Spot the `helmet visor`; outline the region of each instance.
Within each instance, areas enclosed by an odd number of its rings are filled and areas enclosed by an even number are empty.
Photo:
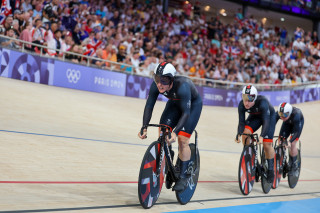
[[[255,100],[255,95],[246,94],[242,94],[242,97],[243,101],[247,101],[252,102]]]
[[[289,116],[289,112],[286,113],[282,112],[279,111],[278,113],[280,117],[285,118],[287,118]]]
[[[154,77],[153,77],[156,84],[161,83],[163,85],[170,85],[171,81],[171,78],[167,76],[164,76],[154,75]]]

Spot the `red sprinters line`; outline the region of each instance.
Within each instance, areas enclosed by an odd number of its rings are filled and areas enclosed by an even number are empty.
[[[2,183],[19,184],[123,184],[134,183],[138,183],[135,181],[0,181],[0,185]]]
[[[3,183],[10,184],[132,184],[134,183],[135,184],[139,182],[135,181],[0,181],[0,184],[5,184]],[[198,181],[198,183],[235,183],[239,181],[237,181]],[[316,181],[320,181],[320,179],[312,179],[310,180],[298,180],[301,181],[307,182]],[[288,180],[283,180],[280,182],[286,181]]]

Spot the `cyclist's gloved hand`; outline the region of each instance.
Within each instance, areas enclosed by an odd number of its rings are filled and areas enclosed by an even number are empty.
[[[145,126],[143,126],[139,132],[138,135],[138,137],[142,139],[146,139],[147,137],[147,127]]]
[[[176,139],[177,136],[175,132],[172,132],[171,134],[171,138],[169,133],[168,137],[169,136],[170,137],[168,141],[169,145],[172,143],[173,143],[177,140]]]
[[[237,134],[235,140],[236,143],[240,143],[240,136],[241,135]]]
[[[263,142],[263,137],[261,135],[259,138],[258,144],[262,144]]]

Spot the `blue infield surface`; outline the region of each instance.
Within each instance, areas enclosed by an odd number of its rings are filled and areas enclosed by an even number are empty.
[[[211,212],[218,213],[240,212],[251,213],[292,213],[296,212],[309,213],[319,213],[320,211],[320,198],[315,198],[313,199],[300,200],[288,201],[278,202],[266,203],[246,205],[236,206],[224,207],[205,209],[194,210],[184,211],[179,211],[177,212],[196,213],[207,213]]]

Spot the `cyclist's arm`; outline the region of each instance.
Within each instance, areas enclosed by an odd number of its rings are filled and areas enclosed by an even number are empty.
[[[243,104],[243,100],[242,102],[241,100],[238,106],[239,124],[238,122],[238,134],[242,134],[244,130],[245,126],[245,108]]]
[[[302,118],[300,117],[302,117],[300,113],[294,115],[293,123],[294,125],[293,124],[292,135],[292,139],[291,137],[290,142],[294,142],[296,139],[300,137],[302,131],[303,125]]]
[[[280,118],[279,113],[278,115],[278,111],[276,111],[276,124]]]
[[[177,92],[178,97],[180,97],[179,103],[179,107],[182,113],[182,114],[174,131],[174,132],[177,136],[180,130],[181,130],[188,119],[190,114],[191,104],[191,92],[190,87],[187,83],[183,83],[178,90],[178,94]]]
[[[150,87],[149,95],[148,96],[145,107],[144,111],[143,120],[143,126],[148,125],[151,119],[154,106],[158,97],[159,93],[159,92],[154,82],[153,82]]]
[[[270,123],[270,113],[269,104],[267,102],[263,101],[262,103],[261,101],[260,108],[262,112],[262,122],[263,120],[261,134],[260,136],[264,138],[267,134],[269,129]]]

